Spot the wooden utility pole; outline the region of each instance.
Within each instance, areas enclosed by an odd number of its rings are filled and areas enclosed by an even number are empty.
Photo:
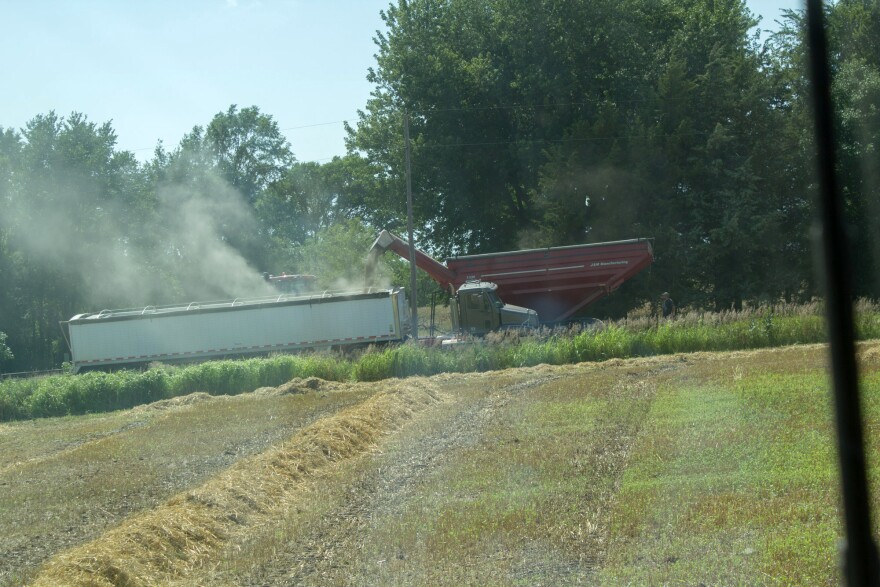
[[[412,335],[414,339],[418,339],[417,281],[416,276],[416,257],[413,230],[413,212],[411,178],[411,157],[408,110],[404,109],[405,166],[406,191],[407,203],[407,217],[408,237],[410,268],[410,291]]]

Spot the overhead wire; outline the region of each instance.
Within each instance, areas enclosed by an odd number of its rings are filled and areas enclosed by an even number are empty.
[[[582,106],[605,102],[616,104],[633,103],[644,103],[649,101],[666,102],[677,102],[686,100],[686,98],[631,98],[620,100],[605,98],[598,98],[575,102],[562,102],[539,104],[519,104],[474,106],[434,109],[424,113],[428,115],[436,113],[455,112],[481,112],[495,110],[514,110],[518,109],[547,110],[575,106]],[[433,148],[499,146],[514,144],[544,144],[551,143],[555,144],[585,142],[598,142],[612,140],[623,140],[635,138],[639,138],[640,134],[630,136],[592,137],[580,137],[533,139],[523,139],[503,141],[487,141],[464,143],[445,143],[429,145],[421,145],[421,148]],[[314,123],[278,128],[282,132],[336,125],[346,123],[349,119],[341,119],[332,121]],[[141,147],[118,150],[114,149],[114,153],[135,153],[156,149],[158,145],[150,147]],[[66,163],[72,163],[82,161],[92,156],[90,152],[78,157],[68,157],[62,160]],[[339,154],[320,158],[309,159],[313,162],[330,161]],[[709,134],[700,132],[694,132],[688,134]]]

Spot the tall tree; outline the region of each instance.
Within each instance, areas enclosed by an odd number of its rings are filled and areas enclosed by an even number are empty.
[[[880,3],[868,0],[842,0],[831,8],[829,19],[835,69],[833,95],[838,113],[838,132],[840,143],[838,166],[850,229],[850,238],[861,270],[856,273],[854,281],[855,293],[862,296],[877,296],[880,292],[880,238],[877,234],[877,227],[880,220],[880,162],[877,155],[880,144],[880,44]]]
[[[264,229],[264,235],[273,242],[273,256],[270,265],[274,272],[298,270],[291,265],[295,262],[291,257],[292,251],[320,231],[329,227],[339,217],[339,209],[336,204],[336,195],[328,181],[324,167],[316,163],[294,163],[285,173],[282,178],[266,189],[255,204],[256,213]]]
[[[295,160],[289,144],[280,131],[276,122],[271,116],[261,113],[258,107],[253,106],[239,110],[236,105],[231,105],[225,113],[217,113],[204,131],[204,144],[215,157],[215,162],[223,178],[242,194],[249,203],[253,204],[262,192],[275,182],[279,181]]]
[[[177,211],[169,228],[169,242],[177,253],[178,264],[191,267],[190,271],[171,271],[178,276],[201,276],[201,288],[191,279],[179,286],[179,291],[200,292],[204,295],[234,295],[259,292],[259,283],[253,278],[272,266],[279,246],[277,219],[270,212],[278,209],[277,199],[286,200],[282,185],[294,158],[289,145],[272,117],[262,113],[256,106],[240,109],[233,104],[227,111],[218,113],[206,127],[195,126],[171,152],[159,147],[149,168],[155,191],[161,195],[163,210]],[[229,279],[217,279],[223,261],[231,263],[237,269],[229,271]],[[194,228],[190,232],[180,225],[181,218]]]
[[[573,121],[594,115],[603,93],[625,82],[612,58],[616,50],[628,55],[628,40],[612,34],[610,22],[623,17],[614,2],[548,2],[538,10],[532,3],[498,0],[491,2],[464,0],[443,3],[425,0],[394,5],[384,14],[389,33],[378,38],[378,67],[368,78],[378,86],[349,143],[353,151],[365,153],[381,172],[395,179],[399,194],[403,176],[401,135],[404,112],[410,117],[413,140],[413,172],[417,218],[438,250],[481,251],[516,246],[521,232],[533,225],[531,198],[548,145],[568,139],[564,131]]]
[[[829,55],[833,74],[832,96],[836,112],[835,126],[839,144],[837,165],[851,245],[860,268],[853,276],[856,295],[876,296],[880,290],[878,266],[880,262],[880,240],[875,236],[877,223],[880,218],[880,168],[876,156],[880,134],[878,82],[880,78],[880,59],[874,49],[880,45],[880,6],[876,1],[842,0],[826,7],[830,51]],[[806,25],[803,11],[785,11],[781,29],[770,41],[768,74],[773,78],[778,94],[776,110],[787,115],[785,127],[774,138],[774,143],[788,146],[788,158],[772,179],[777,183],[773,194],[787,194],[792,216],[801,219],[798,227],[802,236],[807,234],[811,199],[815,197],[815,150],[807,71]],[[809,247],[799,246],[804,260],[797,263],[806,273],[810,257]]]
[[[780,233],[791,207],[788,195],[768,198],[764,192],[783,154],[766,139],[781,131],[782,119],[774,113],[774,88],[762,70],[767,65],[750,30],[756,23],[742,0],[674,0],[664,3],[549,0],[538,5],[520,0],[417,0],[397,3],[384,14],[389,33],[378,38],[378,68],[369,76],[377,88],[349,141],[351,152],[365,154],[376,176],[387,177],[391,192],[401,193],[403,172],[400,133],[404,112],[412,118],[416,215],[425,237],[441,252],[485,250],[650,236],[657,237],[658,274],[689,301],[724,306],[749,298],[773,296],[780,285],[761,259],[786,257],[791,247],[790,234]],[[400,197],[394,209],[403,217]]]
[[[64,119],[51,112],[30,120],[20,135],[4,133],[0,184],[4,192],[4,213],[0,225],[0,249],[5,286],[1,302],[9,312],[3,326],[16,355],[15,364],[23,368],[44,368],[58,364],[65,349],[58,324],[78,311],[92,307],[107,307],[128,299],[120,289],[126,286],[126,277],[120,268],[132,266],[133,259],[127,229],[137,223],[132,217],[139,168],[130,153],[115,151],[116,137],[110,123],[96,124],[77,112]]]

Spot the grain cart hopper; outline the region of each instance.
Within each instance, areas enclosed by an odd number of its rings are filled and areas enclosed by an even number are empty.
[[[650,240],[642,238],[612,242],[451,257],[443,264],[421,251],[416,251],[416,264],[444,288],[456,292],[467,283],[488,283],[497,286],[492,290],[504,304],[514,304],[535,310],[542,325],[567,321],[579,311],[614,291],[623,283],[651,265],[654,258]],[[384,229],[371,248],[367,264],[367,277],[370,281],[378,256],[389,249],[405,259],[409,258],[408,246],[403,240]]]

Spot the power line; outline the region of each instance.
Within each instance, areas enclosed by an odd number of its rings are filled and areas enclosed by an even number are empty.
[[[590,137],[553,139],[549,138],[543,139],[519,140],[505,141],[493,141],[469,143],[425,144],[419,146],[424,149],[451,147],[484,146],[498,146],[514,144],[560,143],[579,142],[597,142],[613,140],[624,140],[645,138],[645,135],[622,135],[618,136],[598,137]],[[676,133],[680,136],[709,136],[710,133],[703,131],[693,131],[686,133]]]
[[[448,112],[475,112],[497,110],[502,110],[531,109],[535,110],[565,107],[594,105],[599,103],[622,104],[629,104],[653,102],[660,102],[665,103],[672,102],[693,101],[693,97],[683,97],[679,98],[661,97],[655,97],[616,99],[608,97],[595,98],[577,102],[557,102],[546,104],[518,104],[479,106],[473,106],[453,108],[444,108],[428,110],[425,114]]]
[[[558,102],[550,104],[519,104],[475,106],[436,109],[425,112],[422,116],[429,116],[436,113],[457,112],[483,112],[497,110],[514,110],[519,109],[546,110],[577,106],[584,106],[604,102],[616,104],[631,103],[644,103],[654,101],[660,103],[687,101],[691,98],[671,98],[653,97],[651,98],[633,98],[621,100],[616,100],[609,98],[597,98],[575,102]],[[428,145],[421,145],[422,148],[472,147],[483,146],[499,146],[513,144],[536,144],[582,142],[595,142],[639,138],[638,136],[617,136],[615,137],[600,137],[491,141],[463,143],[451,143]],[[332,121],[321,122],[280,128],[279,131],[291,131],[344,124],[348,119],[341,119]],[[134,153],[157,149],[158,144],[153,146],[117,150],[113,153]],[[70,163],[87,159],[94,155],[90,153],[85,153],[80,156],[65,158],[64,162]],[[314,162],[328,161],[339,155],[310,159]],[[709,134],[696,132],[690,134]]]
[[[337,121],[326,122],[304,125],[300,126],[288,127],[279,129],[280,131],[293,130],[297,130],[301,129],[332,125],[346,123],[348,120],[339,120]]]

